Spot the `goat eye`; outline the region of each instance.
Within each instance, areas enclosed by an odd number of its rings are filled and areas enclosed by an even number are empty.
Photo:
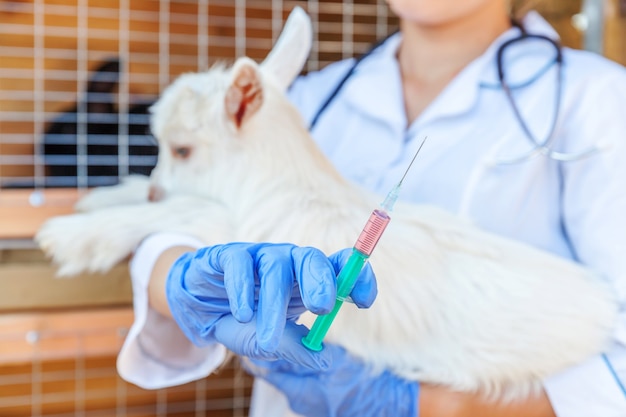
[[[179,147],[174,147],[172,150],[173,156],[176,158],[182,159],[186,159],[190,156],[191,150],[191,148],[187,146],[181,146]]]

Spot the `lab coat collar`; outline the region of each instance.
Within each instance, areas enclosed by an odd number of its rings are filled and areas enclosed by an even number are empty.
[[[393,35],[357,66],[350,81],[345,86],[345,100],[352,106],[365,114],[370,118],[388,122],[390,125],[406,127],[407,123],[403,100],[403,94],[400,70],[395,55],[401,41],[401,33]],[[511,28],[492,43],[485,53],[474,60],[460,72],[428,107],[409,129],[417,129],[433,119],[462,114],[472,109],[478,98],[480,88],[486,86],[499,87],[497,76],[496,55],[501,44],[510,39],[519,36],[520,32],[519,28]],[[523,25],[529,33],[541,34],[558,39],[558,35],[537,12],[529,12],[523,20]],[[526,74],[531,80],[537,74]],[[376,94],[375,100],[370,96]],[[523,75],[523,69],[519,70]]]
[[[349,81],[345,86],[345,91],[343,96],[348,104],[373,119],[380,119],[388,122],[394,126],[406,126],[406,119],[402,97],[403,93],[400,71],[395,56],[401,40],[400,34],[396,33],[377,48],[357,66]]]

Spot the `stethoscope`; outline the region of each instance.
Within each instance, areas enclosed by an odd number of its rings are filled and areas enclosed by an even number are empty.
[[[526,161],[539,156],[544,156],[557,161],[567,162],[580,160],[599,152],[600,148],[596,146],[584,151],[573,153],[565,153],[556,151],[551,148],[555,139],[555,132],[560,112],[562,97],[562,79],[563,57],[561,45],[554,40],[544,35],[528,33],[521,23],[512,20],[512,24],[520,30],[520,35],[504,42],[498,49],[496,55],[496,61],[498,81],[500,87],[503,91],[519,125],[532,146],[530,150],[520,155],[512,157],[498,157],[493,162],[498,165],[514,164]],[[556,64],[556,73],[555,104],[552,122],[545,138],[541,141],[533,134],[523,117],[512,93],[512,88],[506,80],[504,68],[504,58],[505,52],[510,46],[528,40],[536,40],[548,43],[555,51],[555,58],[544,67],[533,80],[515,88],[522,87],[529,84],[543,74],[551,65]],[[360,63],[369,56],[388,39],[397,33],[397,30],[377,43],[366,52],[355,59],[352,65],[339,81],[326,99],[318,109],[311,120],[309,131],[314,128],[323,114],[342,89],[345,84],[353,74]]]

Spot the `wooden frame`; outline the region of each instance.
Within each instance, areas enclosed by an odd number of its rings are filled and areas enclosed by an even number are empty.
[[[10,240],[27,240],[32,239],[38,229],[46,219],[59,215],[69,214],[73,212],[73,207],[81,194],[78,189],[47,189],[39,191],[31,189],[20,189],[16,190],[4,189],[0,191],[0,239],[5,241],[6,246]]]
[[[9,314],[0,315],[0,414],[4,417],[85,415],[138,417],[169,416],[193,416],[232,417],[236,415],[247,415],[252,380],[235,361],[226,364],[210,376],[185,384],[159,390],[146,390],[120,379],[116,369],[116,358],[133,319],[132,310],[127,308],[88,309],[59,312]]]
[[[132,323],[133,319],[132,309],[128,307],[39,313],[34,312],[6,314],[0,315],[0,365],[31,362],[35,360],[50,360],[71,359],[79,356],[90,357],[96,356],[117,355],[126,332]]]
[[[0,295],[0,312],[32,310],[104,306],[109,305],[129,305],[132,301],[132,291],[126,263],[122,263],[106,274],[84,274],[68,279],[59,279],[55,277],[56,269],[37,247],[33,240],[33,236],[45,220],[53,216],[73,213],[73,206],[83,191],[73,189],[48,189],[43,191],[25,190],[0,190],[0,276],[3,280]],[[41,205],[33,205],[29,202],[33,200],[41,200]]]

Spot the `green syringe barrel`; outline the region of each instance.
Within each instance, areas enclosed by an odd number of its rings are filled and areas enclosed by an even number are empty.
[[[302,343],[311,350],[316,351],[323,350],[322,341],[345,300],[350,294],[365,263],[371,255],[390,220],[389,215],[383,210],[375,209],[370,216],[355,244],[348,260],[341,270],[337,278],[337,292],[336,301],[333,309],[329,314],[318,316],[308,334],[302,339]]]
[[[333,309],[329,314],[318,316],[308,334],[302,340],[303,345],[309,349],[315,351],[321,351],[323,348],[322,342],[338,312],[346,299],[350,294],[365,263],[369,257],[354,248],[347,262],[341,270],[337,278],[338,285],[336,301]]]

